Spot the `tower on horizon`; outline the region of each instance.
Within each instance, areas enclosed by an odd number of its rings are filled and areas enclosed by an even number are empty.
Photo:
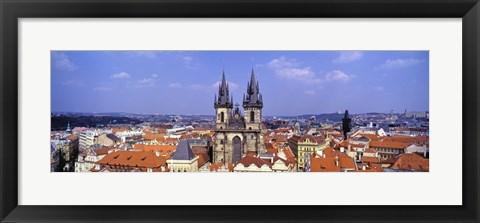
[[[351,118],[349,116],[348,110],[346,110],[344,116],[344,118],[342,120],[342,128],[344,136],[344,139],[347,139],[347,135],[349,131],[350,133],[351,127]]]

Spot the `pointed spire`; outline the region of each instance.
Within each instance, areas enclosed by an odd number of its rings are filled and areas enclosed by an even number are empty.
[[[260,92],[259,87],[259,83],[260,82],[256,81],[254,68],[253,64],[253,60],[252,62],[252,68],[250,80],[248,81],[247,88],[247,93],[246,98],[244,101],[244,106],[248,106],[263,107],[259,94]]]
[[[67,134],[71,134],[72,133],[72,129],[71,131],[69,120],[68,122],[66,132]]]
[[[252,71],[251,75],[250,84],[249,88],[253,90],[253,86],[251,85],[254,85],[256,83],[254,71],[253,67],[252,66]]]
[[[214,100],[214,104],[218,103],[217,102],[217,95],[215,94]]]
[[[222,76],[221,88],[222,90],[226,89],[227,84],[226,81],[225,74],[223,71]]]
[[[223,107],[227,107],[231,108],[232,106],[232,101],[230,101],[230,97],[229,90],[228,82],[226,80],[225,73],[223,69],[222,74],[222,79],[220,83],[219,82],[219,87],[218,100],[216,99],[215,107],[219,107],[217,106]]]

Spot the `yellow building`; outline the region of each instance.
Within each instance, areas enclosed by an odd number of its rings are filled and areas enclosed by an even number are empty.
[[[289,147],[297,158],[298,165],[297,166],[298,170],[303,171],[305,168],[306,157],[309,156],[317,151],[322,151],[330,145],[330,139],[325,139],[323,136],[315,137],[311,135],[305,135],[301,136],[295,135],[288,140]]]

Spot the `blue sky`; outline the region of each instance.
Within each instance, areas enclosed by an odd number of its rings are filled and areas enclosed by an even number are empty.
[[[377,112],[402,112],[406,109],[410,111],[429,111],[429,51],[51,51],[51,88],[52,112],[125,112],[159,114],[214,114],[213,102],[215,93],[217,93],[223,67],[235,101],[241,104],[253,65],[264,101],[264,115],[289,115],[330,113],[347,109],[352,113]]]

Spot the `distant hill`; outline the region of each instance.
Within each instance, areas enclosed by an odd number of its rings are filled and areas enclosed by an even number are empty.
[[[142,122],[134,118],[123,117],[101,116],[67,116],[61,115],[59,116],[51,116],[51,131],[65,130],[69,122],[71,127],[71,128],[78,127],[91,127],[104,126],[110,124],[138,124]]]
[[[329,113],[325,114],[306,114],[295,116],[276,116],[277,118],[284,119],[303,119],[307,120],[311,117],[314,116],[317,122],[323,122],[327,120],[336,122],[341,121],[344,115],[345,114],[332,113]],[[274,116],[269,116],[272,117]]]

